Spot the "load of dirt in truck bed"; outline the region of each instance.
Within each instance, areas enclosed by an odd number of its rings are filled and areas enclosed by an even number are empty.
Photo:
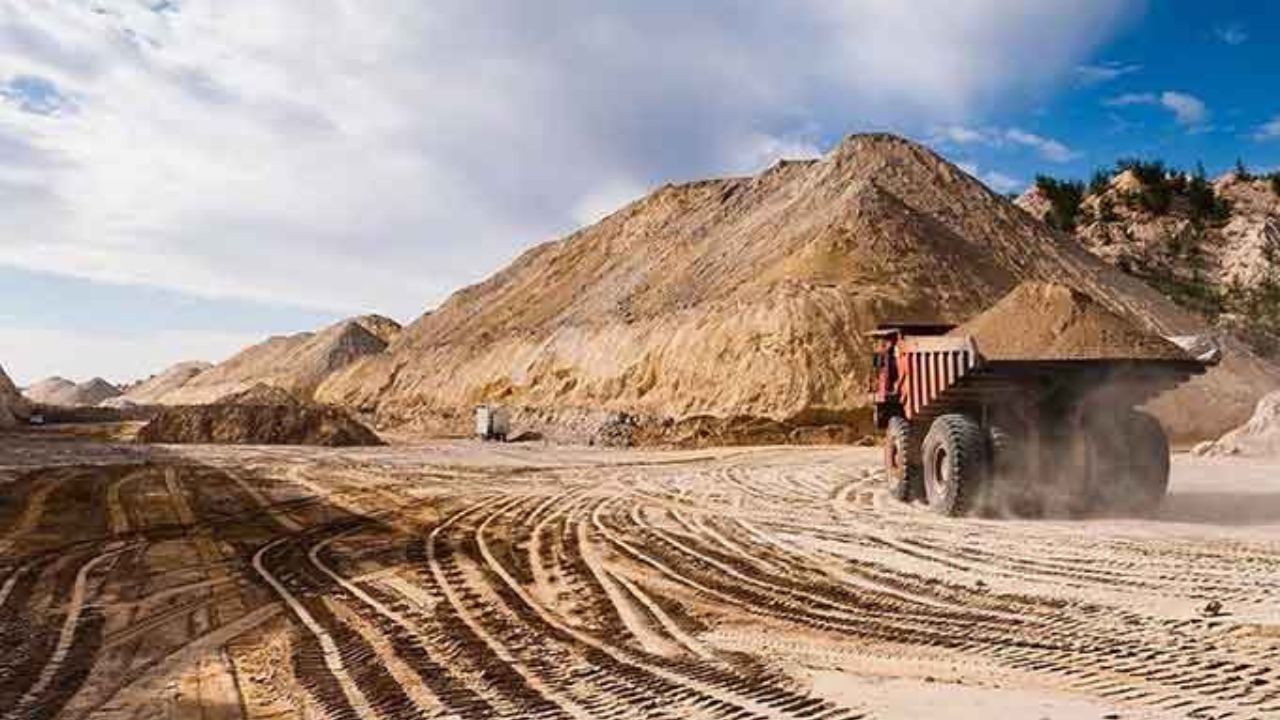
[[[1260,401],[1254,414],[1248,422],[1225,435],[1217,441],[1206,443],[1196,447],[1194,454],[1212,456],[1235,456],[1261,458],[1280,458],[1280,390],[1266,396]]]
[[[163,410],[138,432],[138,443],[181,444],[303,445],[335,447],[385,445],[374,432],[339,408],[302,402],[284,390],[259,384],[245,391],[224,397],[212,405],[171,407]]]
[[[979,353],[988,360],[1188,360],[1189,356],[1172,342],[1144,330],[1109,310],[1085,293],[1066,286],[1051,283],[1029,282],[1018,286],[991,308],[952,331],[951,335],[968,335],[973,337]]]

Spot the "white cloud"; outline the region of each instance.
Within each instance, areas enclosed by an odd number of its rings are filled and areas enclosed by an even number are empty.
[[[985,144],[993,144],[993,139],[987,131],[956,125],[952,125],[936,130],[934,138],[963,145],[976,143]]]
[[[1160,105],[1173,112],[1178,123],[1184,125],[1200,125],[1206,120],[1208,112],[1205,103],[1197,97],[1183,93],[1171,91],[1164,91],[1160,97]]]
[[[997,171],[988,171],[978,177],[992,189],[1002,194],[1016,191],[1025,188],[1026,182]]]
[[[1079,156],[1061,142],[1015,128],[1006,131],[1005,136],[1010,142],[1036,149],[1045,158],[1053,162],[1067,162]]]
[[[763,134],[758,134],[747,138],[740,148],[732,169],[737,172],[756,173],[782,160],[800,160],[816,158],[822,156],[822,150],[813,139],[798,135],[779,137]]]
[[[1074,70],[1079,84],[1088,86],[1101,84],[1113,81],[1121,77],[1142,71],[1143,66],[1139,64],[1127,63],[1107,62],[1100,64],[1089,64],[1077,66]]]
[[[952,144],[961,146],[977,144],[996,148],[1014,146],[1030,148],[1049,161],[1059,163],[1068,162],[1079,157],[1079,154],[1060,141],[1033,133],[1017,127],[1007,128],[973,128],[960,125],[951,125],[935,129],[929,138],[931,142],[942,145]]]
[[[1201,126],[1208,120],[1209,112],[1205,103],[1197,97],[1189,94],[1175,91],[1165,91],[1158,94],[1149,92],[1123,94],[1104,101],[1104,105],[1112,107],[1121,107],[1139,105],[1159,106],[1173,113],[1175,121],[1179,124],[1191,127]]]
[[[1122,107],[1136,105],[1152,105],[1159,104],[1159,97],[1154,93],[1128,93],[1113,97],[1104,101],[1104,105],[1112,107]]]
[[[637,182],[625,178],[603,182],[574,203],[571,212],[574,222],[580,226],[590,225],[601,220],[619,209],[643,196],[648,188]]]
[[[991,171],[983,172],[977,164],[969,162],[960,162],[956,165],[968,174],[978,179],[994,191],[1003,194],[1017,191],[1026,187],[1026,182],[997,171]]]
[[[171,331],[134,334],[0,327],[0,362],[16,384],[27,385],[53,375],[59,375],[80,381],[100,376],[116,384],[140,379],[178,362],[193,360],[219,361],[228,357],[248,345],[263,340],[262,335],[192,331]]]
[[[1229,45],[1236,46],[1245,43],[1249,38],[1248,32],[1242,24],[1238,23],[1231,24],[1217,27],[1214,31],[1217,38],[1221,41]]]
[[[1269,140],[1280,139],[1280,114],[1258,127],[1254,135],[1254,139],[1264,141]]]
[[[410,317],[460,283],[479,278],[533,242],[546,239],[653,184],[745,169],[858,127],[894,127],[907,132],[993,112],[1003,101],[1061,81],[1141,3],[972,0],[931,2],[800,0],[794,3],[678,2],[391,0],[375,3],[317,3],[304,0],[228,0],[170,3],[161,12],[133,0],[7,0],[0,11],[0,81],[12,89],[0,112],[0,263],[96,279],[342,310],[371,307]]]

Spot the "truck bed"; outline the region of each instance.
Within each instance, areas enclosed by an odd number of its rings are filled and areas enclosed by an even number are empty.
[[[900,393],[907,419],[934,416],[965,407],[988,404],[1015,394],[1062,392],[1071,393],[1108,392],[1115,401],[1130,405],[1138,405],[1206,371],[1206,363],[1193,359],[1086,359],[1060,360],[985,360],[969,336],[910,338],[905,341]]]

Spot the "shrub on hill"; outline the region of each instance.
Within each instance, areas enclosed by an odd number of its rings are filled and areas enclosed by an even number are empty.
[[[1084,185],[1080,181],[1060,180],[1044,175],[1038,175],[1035,180],[1037,189],[1049,200],[1051,207],[1045,219],[1050,226],[1069,233],[1075,229],[1084,195]]]
[[[1174,194],[1174,187],[1170,180],[1170,171],[1163,161],[1146,161],[1131,158],[1117,161],[1117,170],[1121,172],[1130,171],[1140,184],[1140,189],[1127,195],[1126,199],[1129,204],[1156,215],[1164,215],[1170,208]]]
[[[1114,175],[1109,169],[1103,168],[1097,168],[1094,172],[1089,183],[1089,193],[1093,195],[1097,195],[1106,191],[1109,187]]]
[[[1230,202],[1226,199],[1218,196],[1213,186],[1208,180],[1202,164],[1197,163],[1196,171],[1186,182],[1185,193],[1191,208],[1192,218],[1201,221],[1221,222],[1228,219],[1231,212]]]

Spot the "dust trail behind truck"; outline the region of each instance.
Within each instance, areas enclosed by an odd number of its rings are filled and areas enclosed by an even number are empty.
[[[1062,286],[1031,283],[1019,286],[993,308],[963,326],[887,324],[877,328],[872,393],[877,427],[885,431],[885,466],[891,494],[902,501],[924,500],[937,513],[952,515],[985,512],[1079,514],[1102,511],[1143,513],[1153,511],[1167,492],[1170,444],[1158,421],[1138,408],[1149,400],[1203,372],[1218,360],[1215,348],[1193,356],[1176,342],[1142,331],[1082,293]]]

